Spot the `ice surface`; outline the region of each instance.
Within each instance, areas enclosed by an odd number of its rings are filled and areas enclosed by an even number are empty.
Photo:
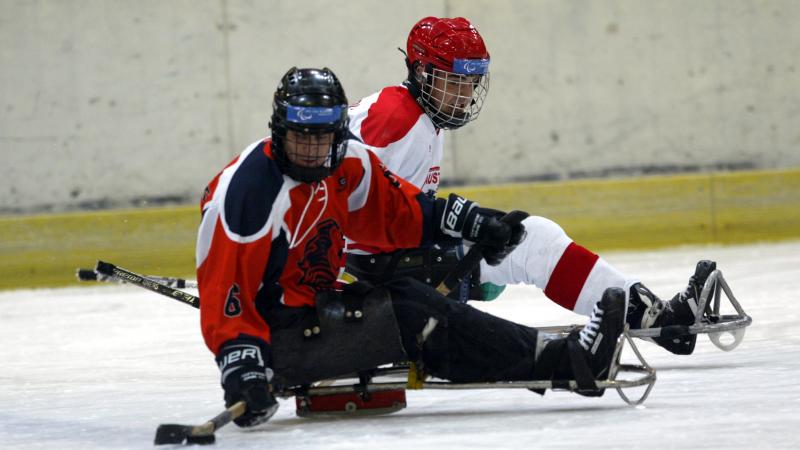
[[[655,292],[666,298],[684,286],[698,258],[715,258],[733,292],[754,321],[741,345],[731,353],[720,352],[702,335],[694,355],[680,357],[640,340],[640,349],[659,373],[656,385],[644,407],[630,408],[612,390],[599,400],[562,392],[549,392],[543,398],[524,390],[422,391],[408,392],[408,408],[394,415],[351,419],[308,420],[295,417],[293,399],[281,400],[282,407],[264,430],[247,433],[231,425],[217,432],[217,448],[379,448],[383,449],[434,448],[800,448],[800,326],[800,242],[727,247],[692,247],[653,252],[605,254],[610,262],[627,273],[636,274]],[[200,336],[197,310],[136,287],[99,286],[88,288],[0,292],[0,447],[34,449],[149,448],[158,423],[202,423],[222,410],[222,392],[218,385],[218,371]],[[576,324],[584,320],[551,304],[535,287],[512,286],[498,300],[477,306],[486,311],[530,325]]]

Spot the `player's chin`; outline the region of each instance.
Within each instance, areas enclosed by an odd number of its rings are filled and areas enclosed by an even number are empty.
[[[322,167],[325,161],[325,157],[320,159],[300,159],[294,162],[298,165],[305,168],[317,168]]]
[[[459,108],[454,108],[444,114],[456,120],[463,120],[467,118],[469,114],[465,109]]]

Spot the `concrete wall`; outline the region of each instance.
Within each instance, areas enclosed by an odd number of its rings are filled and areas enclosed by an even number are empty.
[[[410,26],[424,15],[467,16],[478,26],[492,54],[492,78],[488,100],[478,122],[451,134],[442,172],[445,180],[476,183],[625,175],[659,172],[778,168],[800,165],[800,3],[793,0],[549,1],[456,0],[350,1],[143,0],[0,0],[0,214],[196,200],[208,180],[244,146],[266,134],[271,95],[279,77],[290,66],[329,66],[340,76],[352,101],[403,79],[405,68],[396,47],[403,46]]]

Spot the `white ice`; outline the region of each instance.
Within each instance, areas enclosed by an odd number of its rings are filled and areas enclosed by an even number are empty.
[[[697,259],[715,259],[739,301],[753,320],[742,344],[729,354],[718,350],[702,335],[692,356],[674,356],[651,344],[639,341],[646,359],[659,371],[655,389],[643,407],[627,407],[612,390],[600,399],[582,397],[566,392],[548,392],[543,398],[525,390],[409,391],[406,410],[380,417],[316,420],[296,418],[293,399],[281,400],[281,409],[263,431],[245,432],[232,425],[217,431],[217,448],[380,448],[384,449],[437,448],[800,448],[800,316],[800,242],[724,247],[691,247],[649,252],[607,254],[605,258],[625,272],[636,274],[655,292],[666,298],[684,286]],[[61,289],[0,292],[0,448],[51,449],[80,449],[149,448],[159,423],[202,423],[223,409],[217,369],[201,338],[196,310],[156,294],[131,286],[99,286]],[[574,324],[584,320],[553,305],[535,287],[513,286],[496,301],[478,306],[487,311],[530,325]]]

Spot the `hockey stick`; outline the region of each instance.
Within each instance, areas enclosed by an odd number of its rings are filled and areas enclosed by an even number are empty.
[[[213,444],[215,440],[214,432],[218,429],[244,414],[246,410],[246,401],[239,401],[228,408],[210,420],[200,425],[161,424],[157,427],[154,445],[175,444]],[[99,261],[93,273],[107,278],[121,281],[135,285],[174,299],[199,309],[200,299],[197,297],[122,268],[107,262]]]
[[[440,293],[446,296],[457,286],[461,283],[468,274],[473,271],[480,262],[483,257],[482,252],[483,248],[483,244],[475,243],[470,249],[464,257],[460,260],[456,266],[435,289]],[[529,216],[526,212],[514,210],[501,217],[501,221],[513,227],[519,225],[523,220]]]
[[[98,275],[103,275],[117,279],[152,291],[197,308],[200,306],[200,298],[180,290],[165,285],[151,279],[106,262],[98,261],[95,271]]]
[[[107,262],[99,261],[95,269],[78,269],[77,276],[80,281],[95,281],[102,282],[117,281],[135,285],[199,308],[200,298],[178,289],[197,287],[196,282],[184,279],[146,275],[141,275]],[[472,271],[482,258],[482,244],[475,244],[438,286],[436,290],[444,295],[449,294]],[[529,216],[525,212],[514,210],[502,217],[500,220],[514,227]]]
[[[447,295],[465,279],[482,258],[482,245],[475,244],[454,269],[436,288],[438,292]],[[132,283],[128,277],[119,278],[108,272],[101,272],[97,270],[78,268],[77,277],[79,281],[113,282],[126,283]],[[197,281],[179,278],[150,275],[140,275],[125,271],[138,277],[151,280],[168,287],[180,289],[187,288],[197,288]],[[513,226],[518,224],[529,216],[525,212],[514,210],[504,216],[501,220]],[[141,285],[137,281],[132,284]]]
[[[464,257],[459,261],[455,267],[436,288],[437,292],[446,296],[463,281],[465,277],[475,269],[483,258],[482,250],[484,246],[479,243],[475,243],[470,249]],[[427,375],[421,361],[411,361],[408,371],[407,386],[410,389],[423,389]],[[511,226],[519,225],[519,223],[530,215],[522,211],[514,210],[501,217],[501,221]],[[430,317],[423,330],[417,337],[417,344],[421,350],[423,343],[438,325],[438,321],[435,317]]]
[[[245,401],[239,401],[228,408],[224,411],[208,421],[200,425],[162,424],[158,426],[154,442],[155,445],[176,444],[201,444],[199,445],[212,444],[215,442],[215,437],[214,432],[245,413],[246,409],[246,405]]]
[[[196,280],[190,280],[172,277],[164,277],[152,275],[142,275],[143,278],[146,278],[167,286],[180,289],[187,288],[198,288]],[[99,273],[92,269],[80,268],[77,271],[76,275],[79,281],[109,282],[126,283],[126,281],[115,277]]]

